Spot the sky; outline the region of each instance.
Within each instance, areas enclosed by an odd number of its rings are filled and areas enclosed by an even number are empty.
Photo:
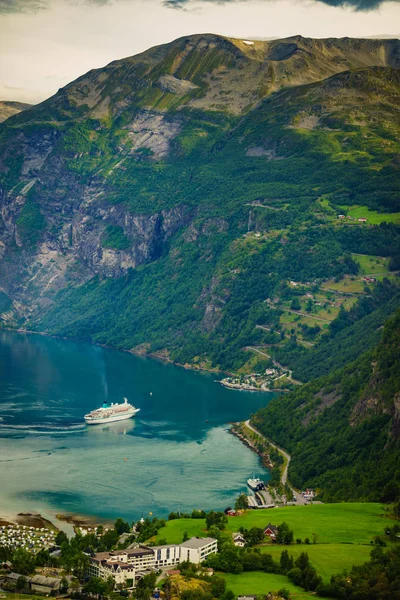
[[[116,59],[134,55],[152,46],[170,41],[184,35],[207,32],[242,38],[281,38],[299,34],[309,37],[400,37],[400,0],[383,1],[377,0],[0,0],[0,100],[11,100],[34,103],[44,100],[69,82],[93,68],[101,67]]]

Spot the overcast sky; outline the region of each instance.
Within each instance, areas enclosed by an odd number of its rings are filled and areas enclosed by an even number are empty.
[[[0,0],[0,100],[16,100],[36,103],[50,96],[64,85],[92,68],[100,67],[115,59],[133,55],[150,47],[192,33],[209,32],[244,38],[278,38],[298,34],[313,37],[365,37],[384,35],[398,37],[400,26],[400,1],[382,2],[378,0],[348,0],[344,5],[342,0],[80,0]]]

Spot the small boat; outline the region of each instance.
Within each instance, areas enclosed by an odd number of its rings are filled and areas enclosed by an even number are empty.
[[[247,481],[247,486],[254,491],[259,491],[264,489],[265,488],[264,484],[261,479],[257,478],[249,478]]]

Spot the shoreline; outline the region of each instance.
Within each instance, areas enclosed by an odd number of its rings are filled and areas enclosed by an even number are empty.
[[[258,455],[262,461],[263,466],[270,471],[272,470],[274,466],[269,457],[269,455],[267,455],[258,449],[245,435],[238,431],[233,427],[236,425],[242,425],[246,422],[236,422],[231,424],[229,431],[230,435],[231,434],[241,441],[243,445],[247,447]]]
[[[254,387],[252,386],[242,387],[243,384],[233,384],[225,382],[221,380],[215,380],[215,383],[219,383],[228,389],[233,389],[239,391],[258,392],[275,393],[290,393],[291,390],[283,388],[282,389],[260,388]]]
[[[57,513],[53,515],[48,514],[44,515],[38,512],[31,512],[27,511],[10,514],[10,512],[0,510],[0,525],[4,526],[13,525],[25,525],[29,527],[42,528],[42,527],[58,531],[63,531],[70,537],[76,533],[76,529],[81,528],[87,528],[95,529],[99,526],[113,528],[114,524],[110,519],[97,517],[90,515],[74,514],[76,513],[66,514]]]
[[[188,370],[207,373],[221,374],[222,375],[233,376],[236,374],[228,371],[224,371],[214,368],[209,368],[197,366],[193,364],[187,363],[184,364],[176,362],[167,356],[156,352],[147,352],[136,349],[119,348],[105,344],[101,344],[90,340],[86,340],[79,338],[71,338],[55,334],[51,334],[43,331],[35,331],[22,328],[0,327],[0,331],[7,331],[33,335],[37,335],[67,341],[85,343],[95,346],[111,350],[128,353],[135,356],[159,361]]]

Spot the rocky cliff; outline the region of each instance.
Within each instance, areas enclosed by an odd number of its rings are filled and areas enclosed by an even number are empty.
[[[212,363],[230,367],[241,348],[261,335],[254,329],[256,304],[278,291],[281,281],[299,273],[294,260],[288,262],[281,248],[295,251],[297,232],[308,226],[313,233],[303,245],[305,263],[321,252],[322,238],[335,237],[323,261],[303,274],[307,278],[350,273],[355,267],[345,258],[350,244],[330,221],[338,203],[361,204],[382,211],[395,212],[399,171],[398,119],[400,46],[399,40],[313,39],[298,37],[267,42],[240,40],[209,34],[186,37],[87,73],[38,106],[10,117],[0,127],[0,284],[4,322],[131,348],[146,343],[150,349],[187,353],[178,359],[208,361],[211,346],[220,348]],[[266,234],[260,246],[243,247],[243,234],[262,230]],[[116,296],[123,298],[124,319],[117,320],[111,306]],[[318,199],[333,203],[334,208],[323,208]],[[322,226],[328,233],[319,238]]]

